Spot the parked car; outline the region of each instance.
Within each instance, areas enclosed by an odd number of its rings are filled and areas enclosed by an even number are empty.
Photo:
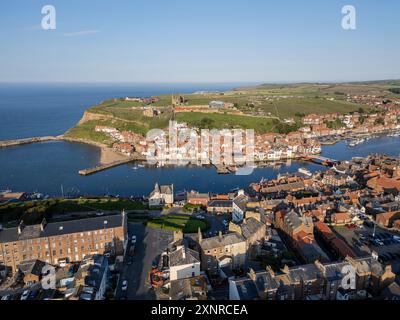
[[[127,280],[123,280],[122,285],[121,287],[122,291],[126,291],[127,290],[128,284]]]
[[[22,294],[20,300],[27,300],[29,296],[30,291],[29,290],[25,290]]]
[[[2,296],[1,300],[5,301],[6,300],[11,300],[12,296],[10,295],[4,295],[6,296]]]
[[[370,228],[374,227],[373,226],[373,223],[371,221],[365,220],[363,223],[364,225]]]
[[[132,243],[136,243],[136,235],[132,235],[131,240]]]
[[[33,300],[38,296],[39,292],[38,290],[33,290],[29,293],[28,300]]]

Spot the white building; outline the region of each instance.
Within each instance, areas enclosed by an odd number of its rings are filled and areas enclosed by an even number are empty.
[[[200,275],[200,262],[199,253],[193,250],[188,248],[182,243],[177,246],[176,250],[170,253],[169,256],[170,281],[183,279],[188,278],[196,277]]]
[[[163,185],[159,186],[157,182],[154,189],[151,193],[149,197],[149,206],[151,207],[174,204],[173,203],[174,201],[174,197],[173,184],[169,185]]]

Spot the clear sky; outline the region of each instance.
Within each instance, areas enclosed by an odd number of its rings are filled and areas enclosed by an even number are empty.
[[[400,43],[399,39],[400,23],[400,1],[396,0],[274,0],[119,0],[115,1],[95,0],[0,0],[0,82],[32,81],[49,82],[53,81],[70,82],[275,82],[367,80],[400,78]],[[341,8],[349,3],[357,8],[357,30],[346,30],[341,28]],[[57,30],[44,30],[40,28],[42,16],[41,8],[48,3],[56,7]]]

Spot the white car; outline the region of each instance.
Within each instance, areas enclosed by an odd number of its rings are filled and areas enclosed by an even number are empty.
[[[128,286],[128,284],[127,280],[124,280],[122,283],[122,288],[121,286],[122,291],[126,291]]]
[[[133,243],[136,243],[136,237],[134,234],[131,238],[131,242]]]
[[[22,294],[20,300],[27,300],[28,296],[29,298],[29,292],[30,294],[29,290],[25,290]]]
[[[5,301],[6,300],[11,300],[11,295],[6,295],[2,297],[1,300]]]

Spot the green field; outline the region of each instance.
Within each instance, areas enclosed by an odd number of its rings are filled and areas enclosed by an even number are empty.
[[[264,133],[273,131],[275,124],[274,120],[266,118],[259,117],[243,116],[238,115],[216,114],[212,114],[198,113],[192,112],[194,113],[178,113],[176,117],[178,122],[186,122],[190,126],[197,127],[203,129],[233,129],[237,128],[248,129],[255,129],[256,132],[260,133]]]
[[[119,211],[126,210],[144,210],[148,207],[140,202],[131,201],[130,199],[111,198],[85,199],[87,198],[73,199],[59,199],[53,199],[38,201],[30,201],[0,205],[0,221],[3,223],[7,223],[11,221],[22,219],[27,224],[40,223],[43,218],[50,219],[53,214],[57,214],[77,212],[96,211],[111,211],[115,210]]]
[[[207,221],[194,218],[190,216],[166,215],[168,216],[154,218],[147,221],[147,226],[151,228],[159,228],[171,231],[182,231],[185,233],[197,233],[199,226],[202,231],[208,230],[210,226]]]
[[[330,101],[323,98],[317,98],[292,98],[284,99],[261,105],[260,107],[264,112],[268,112],[281,118],[285,118],[294,117],[297,113],[308,114],[315,114],[338,113],[343,114],[357,111],[360,107],[360,104],[351,103],[346,101],[338,100]],[[370,109],[367,107],[363,106],[364,109]]]
[[[400,80],[378,81],[354,83],[330,83],[268,84],[251,87],[234,89],[221,93],[183,94],[187,105],[204,105],[213,100],[220,100],[232,103],[241,111],[250,116],[228,115],[226,111],[220,114],[184,113],[176,113],[176,120],[185,122],[194,127],[213,129],[231,128],[254,129],[259,133],[290,131],[297,128],[282,128],[271,118],[276,117],[280,119],[293,118],[299,123],[301,116],[313,113],[319,114],[336,113],[348,113],[356,111],[361,107],[367,112],[372,111],[371,107],[345,101],[347,94],[355,95],[370,94],[389,98],[394,97],[400,97],[400,95],[388,90],[400,87]],[[101,115],[109,119],[90,121],[71,129],[66,133],[67,137],[83,139],[109,145],[113,142],[105,134],[93,132],[96,124],[113,126],[120,130],[130,130],[145,136],[148,130],[155,128],[163,129],[167,128],[169,120],[172,119],[171,94],[158,95],[160,100],[151,105],[160,108],[162,114],[155,117],[147,117],[143,115],[143,110],[136,108],[144,106],[143,103],[127,101],[121,98],[110,99],[88,109],[90,113]]]

